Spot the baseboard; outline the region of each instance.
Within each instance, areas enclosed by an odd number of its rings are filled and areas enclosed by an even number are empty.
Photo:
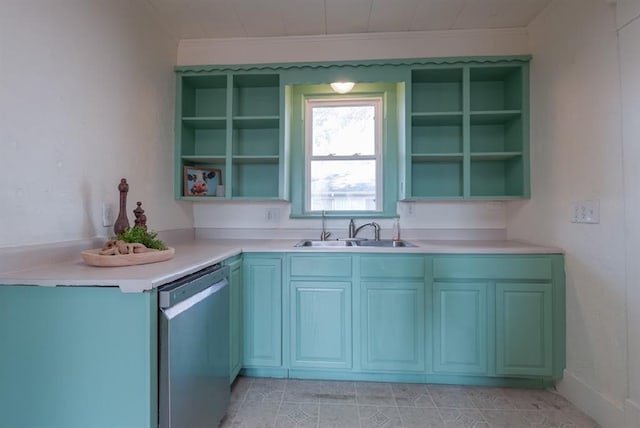
[[[625,400],[624,408],[625,428],[635,428],[640,427],[640,404],[637,403],[629,399]]]
[[[558,392],[578,407],[582,411],[588,415],[604,428],[612,428],[623,427],[625,422],[625,408],[615,403],[605,396],[566,370],[565,369],[562,381],[558,382],[556,386]],[[636,428],[640,425],[626,425],[627,428],[633,427]]]

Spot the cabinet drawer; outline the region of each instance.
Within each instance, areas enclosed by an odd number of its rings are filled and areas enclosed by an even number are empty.
[[[425,273],[424,256],[383,255],[377,255],[375,256],[363,256],[360,260],[361,277],[390,278],[424,278]]]
[[[519,257],[505,256],[503,257],[459,257],[435,258],[433,264],[434,277],[442,279],[450,278],[454,279],[520,279],[547,280],[552,278],[552,266],[551,259],[547,257]]]
[[[324,256],[311,256],[295,255],[290,257],[290,272],[291,276],[303,276],[307,277],[311,276],[324,277],[351,277],[352,273],[352,269],[351,256],[338,255]]]

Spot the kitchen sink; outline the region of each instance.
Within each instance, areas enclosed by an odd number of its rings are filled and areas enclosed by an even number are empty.
[[[376,241],[374,240],[369,240],[357,241],[353,244],[358,247],[383,247],[387,248],[404,247],[416,247],[416,245],[406,241],[400,240],[396,240],[385,239]]]
[[[335,240],[329,240],[325,241],[319,240],[303,240],[296,244],[295,247],[349,247],[353,246],[353,241]]]
[[[389,239],[379,240],[363,240],[359,239],[357,240],[329,240],[325,241],[319,240],[303,240],[296,244],[295,247],[322,247],[326,248],[328,247],[332,248],[339,247],[375,247],[392,248],[413,247],[417,246],[407,241],[399,240],[398,241]]]

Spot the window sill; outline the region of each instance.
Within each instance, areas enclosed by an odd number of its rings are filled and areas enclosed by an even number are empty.
[[[393,213],[379,212],[346,211],[334,212],[325,212],[325,218],[330,219],[349,219],[353,218],[355,219],[362,218],[366,219],[383,218],[397,218],[398,214],[394,212]],[[321,212],[311,212],[307,213],[297,214],[291,213],[288,217],[294,219],[317,218],[321,218],[322,216]]]

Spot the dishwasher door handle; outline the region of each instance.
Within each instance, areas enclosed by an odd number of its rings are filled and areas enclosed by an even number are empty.
[[[211,295],[219,291],[223,288],[228,285],[228,281],[226,278],[201,291],[185,300],[182,301],[171,307],[162,309],[161,310],[165,317],[170,320],[176,317],[190,308],[194,306]]]

